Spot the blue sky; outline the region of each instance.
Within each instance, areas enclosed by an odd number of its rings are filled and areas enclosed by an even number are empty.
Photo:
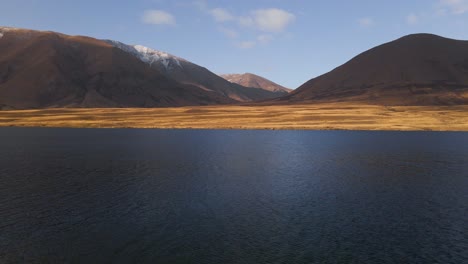
[[[208,68],[215,73],[236,73],[251,72],[265,77],[290,88],[295,88],[310,79],[333,69],[365,50],[408,34],[421,32],[432,33],[456,39],[468,39],[468,0],[428,0],[402,1],[357,0],[351,1],[336,0],[322,1],[299,0],[153,0],[118,1],[98,0],[0,0],[0,25],[55,31],[73,35],[84,35],[106,39],[114,39],[130,44],[140,44],[176,55]]]

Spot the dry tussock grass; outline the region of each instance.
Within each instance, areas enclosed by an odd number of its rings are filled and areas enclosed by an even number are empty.
[[[50,127],[121,128],[183,128],[206,129],[299,129],[322,130],[328,129],[359,130],[426,130],[449,131],[468,131],[468,106],[394,106],[390,107],[369,105],[330,104],[310,105],[266,106],[215,106],[143,109],[139,108],[87,109],[53,109],[0,111],[0,126]]]

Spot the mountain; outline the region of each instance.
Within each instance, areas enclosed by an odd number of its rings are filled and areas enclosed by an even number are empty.
[[[265,90],[283,95],[287,94],[292,90],[284,87],[269,80],[257,75],[250,73],[246,73],[242,74],[229,74],[219,75],[228,81],[234,83],[247,87],[257,88]]]
[[[117,46],[116,41],[105,41],[83,36],[71,36],[54,32],[0,27],[0,109],[15,109],[61,107],[157,107],[195,105],[226,104],[274,97],[274,93],[232,84],[201,67],[171,55],[140,46]],[[188,76],[197,75],[189,80]]]
[[[429,34],[413,34],[374,48],[359,55],[328,73],[310,80],[288,95],[274,101],[285,103],[324,102],[354,102],[389,105],[441,105],[468,104],[468,41],[455,40]]]
[[[274,98],[283,95],[275,92],[255,87],[245,87],[241,85],[229,82],[205,68],[181,58],[170,54],[139,45],[128,45],[117,41],[109,40],[104,40],[108,43],[133,55],[168,77],[182,83],[196,86],[203,90],[215,92],[240,102],[246,102]]]
[[[0,27],[0,108],[6,109],[17,108],[76,107],[150,107],[233,103],[234,100],[213,92],[205,91],[196,86],[179,83],[167,77],[127,52],[122,51],[105,42],[88,37],[72,36],[57,33]]]

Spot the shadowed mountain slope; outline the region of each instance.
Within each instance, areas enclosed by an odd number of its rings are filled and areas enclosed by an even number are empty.
[[[288,95],[274,101],[285,103],[323,102],[358,102],[374,104],[395,105],[441,105],[468,104],[468,41],[449,39],[429,34],[416,34],[403,37],[399,39],[374,48],[359,55],[343,65],[321,76],[310,80]]]

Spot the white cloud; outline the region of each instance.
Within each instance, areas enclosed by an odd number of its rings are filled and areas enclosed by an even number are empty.
[[[295,15],[284,10],[278,9],[276,8],[262,9],[251,11],[249,15],[245,16],[236,16],[232,14],[227,10],[222,8],[217,8],[209,10],[209,14],[218,22],[237,21],[239,25],[253,28],[257,30],[265,32],[278,33],[285,31],[288,25],[292,23],[296,19]]]
[[[375,23],[373,19],[368,17],[364,17],[366,18],[360,18],[358,21],[358,22],[361,27],[370,27],[374,25]]]
[[[238,48],[245,49],[249,49],[253,48],[258,45],[265,45],[272,41],[275,38],[271,35],[267,34],[262,34],[257,36],[256,40],[252,40],[246,41],[237,42],[236,45]]]
[[[239,25],[249,27],[253,27],[255,23],[253,18],[251,17],[239,17],[238,19]]]
[[[159,10],[146,10],[141,18],[143,23],[147,24],[162,25],[175,25],[176,21],[173,15],[165,11]]]
[[[256,43],[255,41],[243,41],[238,43],[237,42],[237,47],[241,48],[242,49],[249,49],[255,47]]]
[[[287,27],[290,24],[296,19],[296,16],[293,14],[283,10],[275,8],[271,8],[267,9],[261,9],[250,12],[252,13],[248,16],[240,17],[238,20],[240,25],[245,26],[253,27],[258,30],[266,32],[277,32],[275,33],[283,32]]]
[[[263,44],[267,44],[273,40],[273,36],[271,35],[265,34],[264,34],[257,36],[257,39],[258,43]]]
[[[225,9],[221,8],[216,8],[209,11],[209,12],[217,22],[224,22],[234,20],[235,18],[230,12]]]
[[[412,25],[414,25],[418,23],[419,21],[419,16],[413,13],[409,14],[406,18],[406,20],[407,24]]]
[[[439,9],[437,13],[446,13],[446,9],[447,9],[453,14],[459,15],[468,12],[468,0],[439,0],[440,11]]]
[[[275,35],[285,32],[288,26],[295,21],[296,16],[293,14],[281,9],[275,8],[253,10],[247,13],[247,15],[241,16],[231,13],[228,9],[217,7],[219,8],[210,8],[208,5],[206,0],[196,0],[191,4],[194,6],[201,12],[211,16],[218,24],[218,29],[222,33],[227,37],[231,39],[239,39],[243,32],[242,28],[250,28],[258,35],[255,39],[247,41],[238,41],[234,42],[234,45],[243,49],[249,49],[259,45],[265,45],[269,43],[273,40]]]
[[[223,33],[223,34],[229,38],[233,39],[238,37],[239,33],[236,31],[232,29],[223,27],[218,27],[219,31]]]

